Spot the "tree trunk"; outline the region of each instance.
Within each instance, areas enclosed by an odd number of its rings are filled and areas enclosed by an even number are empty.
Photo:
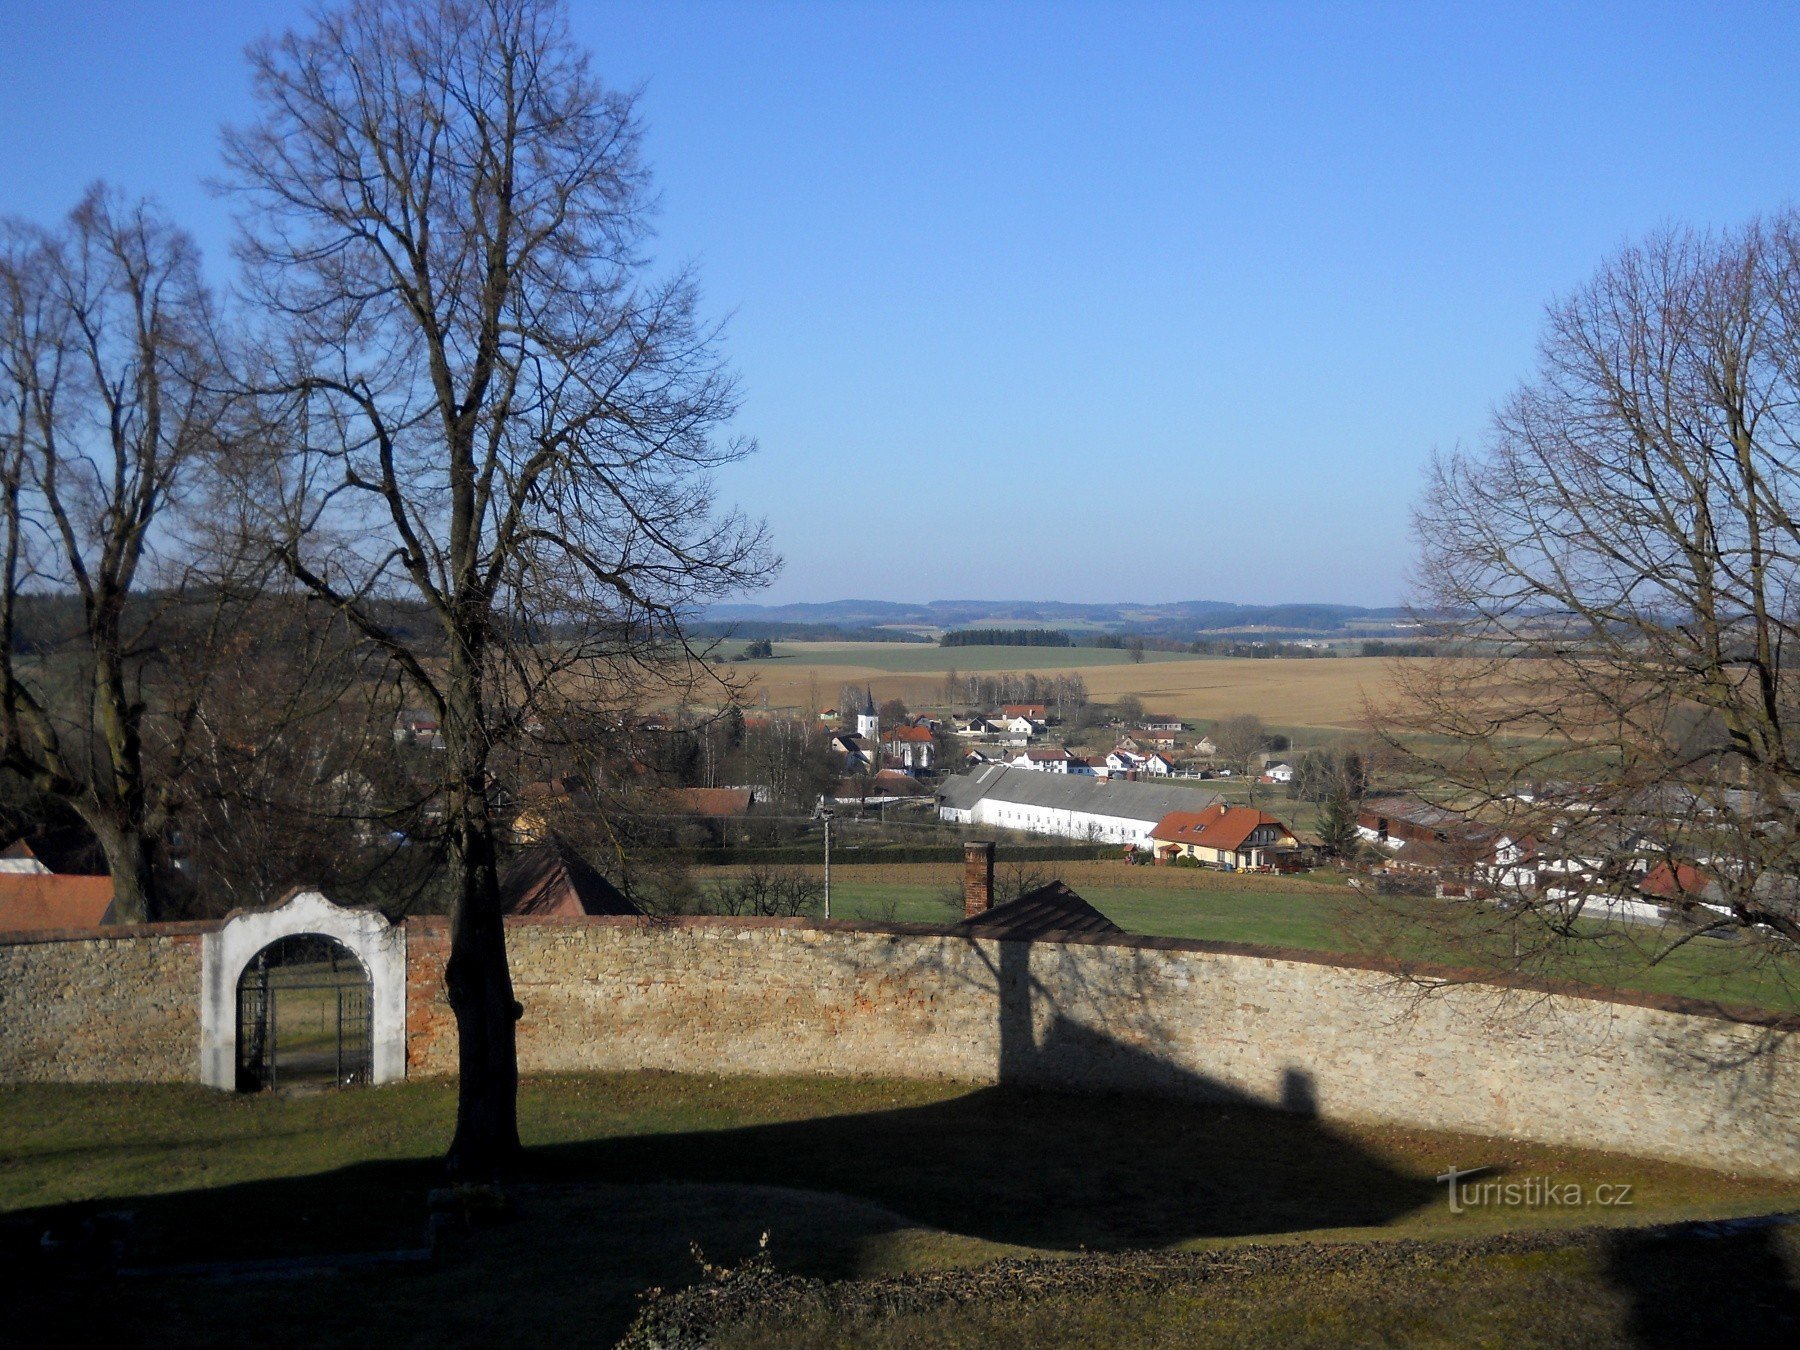
[[[127,924],[153,922],[162,917],[157,897],[150,842],[142,831],[103,814],[83,812],[84,818],[100,844],[114,888],[113,922]]]
[[[494,1180],[521,1155],[516,1109],[517,1080],[516,1025],[520,1012],[510,979],[498,885],[495,843],[487,795],[487,770],[480,695],[452,670],[445,753],[451,758],[446,820],[454,894],[451,921],[451,948],[444,976],[458,1031],[459,1085],[457,1124],[445,1163],[451,1174],[467,1180]]]

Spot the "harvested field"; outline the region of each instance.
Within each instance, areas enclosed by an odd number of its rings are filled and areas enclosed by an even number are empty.
[[[1122,660],[1123,653],[1100,649],[1010,648],[940,648],[901,644],[781,644],[782,658],[732,668],[755,677],[754,698],[765,696],[770,707],[804,708],[834,704],[843,683],[866,684],[878,700],[899,697],[911,706],[931,706],[941,699],[941,675],[950,669],[1051,673],[1079,670],[1095,699],[1109,701],[1128,694],[1141,698],[1152,711],[1165,711],[1191,721],[1209,721],[1235,713],[1252,713],[1275,725],[1355,729],[1363,723],[1366,700],[1386,696],[1393,688],[1393,663],[1385,659],[1353,657],[1305,660],[1200,657],[1163,654],[1137,665]]]

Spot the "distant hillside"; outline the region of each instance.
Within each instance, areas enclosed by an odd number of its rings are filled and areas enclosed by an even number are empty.
[[[1161,604],[1077,604],[1053,601],[935,601],[919,604],[861,600],[844,600],[783,605],[726,604],[710,607],[704,619],[715,624],[820,626],[841,630],[901,629],[934,630],[974,627],[1053,627],[1067,630],[1079,640],[1080,630],[1180,637],[1244,632],[1273,637],[1384,635],[1406,632],[1407,611],[1399,607],[1375,608],[1327,604],[1242,605],[1217,601],[1190,601]]]

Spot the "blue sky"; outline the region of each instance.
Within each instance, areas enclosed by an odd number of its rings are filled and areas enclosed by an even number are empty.
[[[1542,306],[1629,237],[1666,222],[1728,223],[1793,202],[1800,137],[1800,7],[1663,5],[663,4],[576,3],[575,25],[608,82],[642,87],[648,151],[663,196],[658,259],[696,262],[711,309],[731,316],[729,348],[747,395],[740,426],[763,450],[722,479],[723,495],[768,520],[788,566],[762,599],[1016,597],[1078,600],[1395,601],[1409,556],[1408,507],[1431,449],[1479,439],[1489,410],[1529,370]],[[153,3],[9,0],[0,30],[0,210],[49,219],[97,176],[157,197],[199,237],[223,280],[230,221],[199,181],[217,166],[217,126],[249,112],[241,47],[261,30],[304,21],[293,0]]]

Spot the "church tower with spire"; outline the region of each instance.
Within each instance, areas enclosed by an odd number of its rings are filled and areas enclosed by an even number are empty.
[[[865,695],[862,708],[857,712],[856,733],[874,746],[879,744],[879,720],[876,706],[869,687],[865,685]]]

